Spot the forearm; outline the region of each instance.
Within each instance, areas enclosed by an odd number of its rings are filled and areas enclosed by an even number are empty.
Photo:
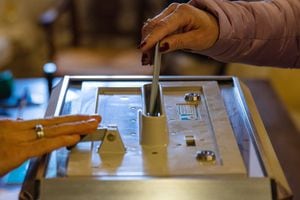
[[[295,20],[300,19],[300,0],[282,0],[251,2],[232,2],[221,0],[194,0],[189,3],[200,9],[209,11],[218,19],[220,30],[218,39],[214,45],[210,48],[200,52],[202,54],[207,55],[215,59],[225,62],[241,62],[258,65],[265,65],[300,68],[300,22]]]

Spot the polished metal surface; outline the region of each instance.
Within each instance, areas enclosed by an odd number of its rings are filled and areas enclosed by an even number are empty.
[[[266,162],[267,158],[263,148],[262,140],[257,133],[255,120],[253,120],[249,109],[238,80],[233,77],[200,77],[196,76],[182,77],[170,76],[172,77],[161,77],[159,81],[182,81],[215,81],[218,83],[228,116],[234,132],[243,160],[248,172],[248,176],[244,180],[234,181],[223,177],[211,182],[200,177],[194,182],[179,181],[175,178],[168,180],[154,179],[148,182],[147,178],[142,181],[115,181],[105,182],[91,178],[84,179],[62,178],[56,178],[66,176],[66,172],[68,153],[66,149],[61,149],[45,157],[45,159],[33,161],[31,166],[37,166],[30,172],[25,184],[28,185],[32,184],[35,179],[41,179],[41,187],[34,185],[33,187],[37,189],[41,195],[41,199],[72,199],[70,195],[77,195],[78,199],[92,199],[96,197],[103,197],[103,199],[179,199],[220,199],[272,199],[269,177],[270,175],[276,179],[277,172],[270,170]],[[72,95],[80,95],[81,84],[87,81],[91,83],[100,81],[112,86],[128,85],[131,82],[139,82],[143,84],[149,84],[152,78],[148,76],[71,76],[67,76],[53,92],[49,107],[46,116],[55,116],[65,114],[78,113],[78,100],[72,100]],[[258,179],[252,177],[262,177]],[[124,189],[124,194],[120,188]]]
[[[136,180],[128,181],[118,181],[120,180],[111,181],[82,178],[65,178],[63,179],[51,179],[42,181],[41,184],[40,199],[45,200],[71,200],[75,199],[80,200],[92,199],[115,200],[166,200],[200,200],[198,199],[212,200],[272,200],[272,190],[269,178],[245,179],[247,178],[216,180],[218,179],[151,179],[143,181]]]

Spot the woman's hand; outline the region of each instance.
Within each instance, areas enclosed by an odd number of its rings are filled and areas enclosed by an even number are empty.
[[[210,48],[216,41],[219,34],[219,27],[216,18],[209,13],[199,9],[189,4],[183,4],[173,3],[158,15],[152,19],[147,20],[142,29],[142,41],[139,47],[143,53],[142,60],[143,65],[151,64],[150,51],[153,46],[160,40],[160,52],[168,52],[180,49],[184,49],[195,52]]]
[[[101,119],[98,115],[89,116],[83,115],[72,115],[68,116],[63,116],[45,119],[21,121],[23,120],[0,120],[0,176],[1,176],[20,165],[29,158],[42,155],[60,147],[68,146],[76,144],[80,139],[80,134],[89,134],[96,130]],[[36,130],[36,125],[40,125],[42,125],[44,135],[39,135]]]

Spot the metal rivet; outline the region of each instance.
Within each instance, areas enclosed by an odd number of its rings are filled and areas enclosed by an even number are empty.
[[[111,134],[108,134],[107,136],[107,140],[112,142],[113,141],[116,139],[115,135]]]

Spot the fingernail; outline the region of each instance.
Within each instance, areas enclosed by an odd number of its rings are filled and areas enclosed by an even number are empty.
[[[151,60],[146,64],[149,65],[153,65],[153,61]]]
[[[149,61],[148,60],[146,61],[142,61],[142,64],[143,66],[150,65]]]
[[[98,120],[94,118],[90,118],[92,119],[89,119],[85,122],[90,123],[98,122]]]
[[[159,47],[159,51],[162,52],[169,50],[169,44],[168,43],[164,43]]]
[[[143,66],[151,64],[149,63],[151,62],[147,59],[148,60],[142,60],[142,64]]]
[[[149,55],[145,53],[143,53],[142,56],[141,61],[143,66],[144,65],[149,65],[150,60],[149,59]]]
[[[144,53],[143,52],[142,57],[141,59],[142,63],[147,61],[148,59],[148,55]]]
[[[143,48],[146,44],[146,41],[144,41],[138,46],[138,50],[139,49]]]
[[[95,119],[99,121],[101,120],[101,116],[96,114],[92,115],[89,116],[93,119]]]

